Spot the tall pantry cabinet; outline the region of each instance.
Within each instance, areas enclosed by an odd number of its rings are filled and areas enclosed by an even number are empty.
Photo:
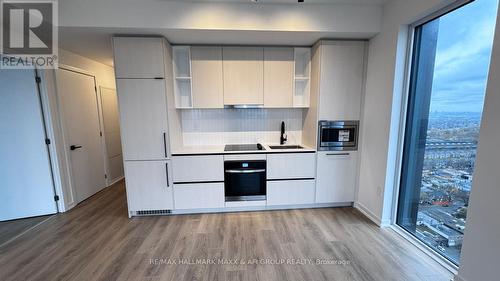
[[[367,41],[322,40],[313,47],[312,80],[311,90],[312,94],[312,103],[316,105],[306,116],[306,123],[308,128],[315,128],[310,132],[305,132],[311,136],[307,141],[311,145],[317,145],[318,120],[331,120],[335,121],[348,120],[361,120],[361,110],[364,92],[367,49]],[[317,151],[316,198],[315,202],[320,204],[331,203],[342,204],[355,202],[359,164],[359,156],[358,151]]]
[[[113,37],[113,43],[115,72],[119,107],[122,144],[126,186],[129,217],[136,214],[167,213],[173,209],[173,197],[172,170],[171,166],[167,109],[167,93],[170,89],[167,82],[171,80],[171,48],[168,42],[162,38],[124,37]]]

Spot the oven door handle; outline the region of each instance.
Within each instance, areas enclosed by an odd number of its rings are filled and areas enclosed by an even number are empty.
[[[267,170],[263,169],[257,169],[243,170],[233,169],[229,169],[224,171],[227,173],[257,173],[264,172]]]

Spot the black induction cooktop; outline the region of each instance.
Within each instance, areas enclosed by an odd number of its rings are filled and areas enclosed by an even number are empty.
[[[225,145],[224,151],[256,151],[265,150],[265,148],[260,144],[227,144],[229,145]]]

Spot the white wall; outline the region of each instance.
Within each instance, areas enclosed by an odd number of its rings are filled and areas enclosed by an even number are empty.
[[[500,81],[497,77],[500,77],[500,12],[496,22],[495,40],[493,46],[483,114],[472,190],[470,197],[465,234],[463,243],[459,273],[456,280],[470,281],[479,280],[499,280],[500,244],[500,175],[499,171],[500,163],[500,110]]]
[[[213,145],[253,143],[258,142],[268,144],[279,144],[280,138],[280,130],[281,122],[284,121],[286,125],[286,132],[288,139],[288,144],[301,144],[302,134],[302,126],[303,122],[302,117],[303,109],[202,109],[200,110],[182,110],[182,125],[183,143],[185,146],[198,145]]]
[[[66,27],[107,27],[130,28],[144,28],[188,30],[192,29],[207,30],[256,30],[279,31],[324,31],[345,33],[354,32],[375,33],[379,31],[381,8],[377,5],[325,4],[301,5],[257,4],[249,2],[235,3],[227,3],[213,2],[209,3],[184,1],[134,0],[67,0],[59,2],[59,25]]]
[[[377,223],[385,225],[390,222],[391,209],[395,182],[394,181],[394,173],[397,154],[397,145],[401,103],[403,88],[404,66],[406,50],[407,26],[412,23],[449,4],[450,0],[421,0],[417,1],[405,0],[394,0],[389,2],[384,6],[381,33],[369,41],[369,49],[366,88],[363,122],[361,135],[363,152],[361,160],[358,199],[355,205]]]

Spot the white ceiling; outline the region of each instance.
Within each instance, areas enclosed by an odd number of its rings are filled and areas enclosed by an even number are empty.
[[[297,4],[297,0],[259,0],[259,4],[252,4],[250,0],[129,0],[86,0],[84,4],[79,0],[60,1],[59,13],[59,47],[108,65],[112,65],[111,36],[116,35],[150,35],[165,36],[172,44],[263,45],[310,46],[321,38],[340,39],[369,39],[376,35],[379,30],[383,4],[387,0],[305,0],[307,5]]]
[[[389,0],[304,0],[304,3],[300,4],[370,4],[379,5],[384,4]],[[162,1],[177,2],[197,2],[201,3],[205,2],[224,3],[235,3],[233,2],[243,3],[256,2],[251,0],[164,0]],[[296,4],[299,2],[296,0],[257,0],[257,3],[266,4]]]

